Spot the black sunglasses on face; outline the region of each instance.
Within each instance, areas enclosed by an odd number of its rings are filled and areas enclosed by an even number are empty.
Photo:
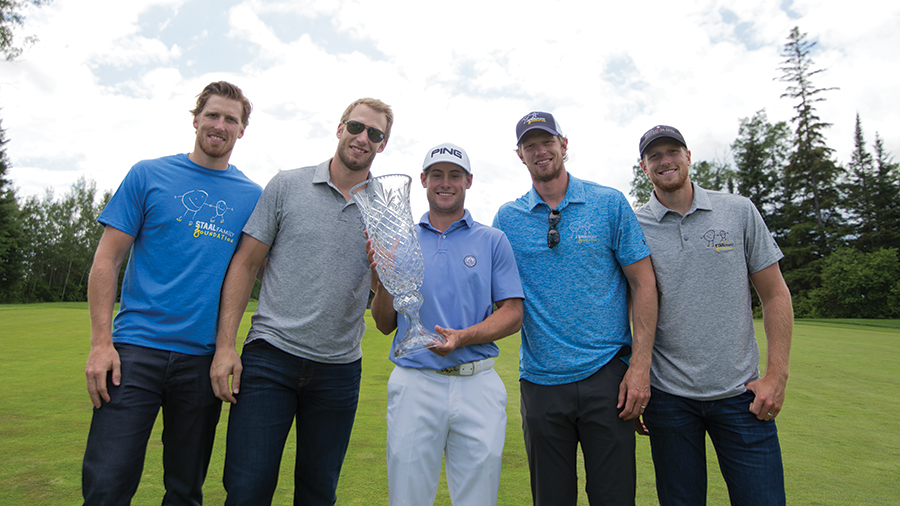
[[[364,130],[367,130],[368,138],[374,143],[379,143],[384,140],[385,136],[384,132],[373,127],[368,127],[362,123],[354,120],[347,120],[342,123],[346,126],[349,133],[356,136]]]
[[[548,247],[551,249],[560,243],[560,234],[556,227],[561,219],[561,214],[559,210],[551,210],[548,216],[548,222],[549,228],[547,238]]]

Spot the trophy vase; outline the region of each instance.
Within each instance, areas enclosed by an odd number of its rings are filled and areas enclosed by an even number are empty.
[[[424,328],[419,317],[419,310],[424,300],[419,290],[424,280],[423,258],[412,217],[409,195],[412,178],[400,173],[373,178],[353,187],[351,193],[362,214],[367,233],[375,253],[376,268],[381,284],[394,296],[393,308],[407,320],[407,332],[395,347],[393,353],[394,358],[420,352],[446,341],[443,337]]]

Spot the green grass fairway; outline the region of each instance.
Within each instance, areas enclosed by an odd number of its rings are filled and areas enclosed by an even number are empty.
[[[796,321],[786,405],[778,420],[785,467],[789,505],[893,505],[900,502],[900,401],[896,389],[900,372],[900,321],[832,320]],[[0,380],[0,505],[80,505],[81,463],[92,410],[85,386],[84,367],[89,348],[89,317],[86,303],[0,306],[0,349],[4,360]],[[388,360],[389,338],[377,332],[370,320],[364,342],[363,376],[358,414],[338,491],[338,504],[387,505],[387,485],[384,458],[386,398],[385,388],[392,366]],[[500,341],[501,355],[496,367],[509,392],[507,435],[499,504],[505,506],[530,505],[530,490],[520,422],[517,377],[518,335]],[[160,433],[163,427],[159,421],[149,442],[143,478],[133,505],[159,505],[163,493]],[[225,495],[221,482],[228,409],[225,405],[205,491],[207,504],[223,504]],[[638,487],[637,505],[657,504],[648,439],[638,437],[637,454]],[[290,437],[282,464],[282,473],[274,504],[291,505],[294,443]],[[709,505],[728,504],[727,494],[709,444]],[[435,504],[449,506],[446,484],[442,482]],[[249,312],[240,332],[245,335],[249,320]],[[583,492],[578,505],[588,505]]]

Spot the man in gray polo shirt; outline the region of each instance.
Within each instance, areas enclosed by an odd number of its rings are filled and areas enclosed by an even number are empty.
[[[650,436],[660,505],[705,505],[707,484],[705,439],[707,433],[714,444],[733,505],[785,505],[782,461],[774,419],[782,408],[787,379],[793,316],[790,294],[777,263],[783,256],[754,204],[742,196],[704,190],[689,180],[690,153],[679,130],[662,124],[647,131],[640,140],[641,167],[655,187],[650,202],[636,211],[651,253],[651,257],[659,289],[659,310],[651,371],[651,397],[637,429]],[[759,352],[753,326],[750,285],[759,293],[767,342],[766,375],[759,376]]]
[[[339,141],[335,157],[316,166],[279,172],[268,184],[244,229],[242,242],[229,267],[222,288],[216,350],[210,372],[216,396],[231,403],[223,481],[228,494],[225,504],[246,505],[270,504],[276,485],[285,441],[296,417],[295,504],[330,505],[337,501],[335,492],[356,412],[361,372],[361,341],[365,328],[363,318],[371,282],[361,215],[350,194],[350,188],[369,178],[372,159],[386,147],[394,116],[389,106],[376,99],[359,99],[347,107],[335,132]],[[236,333],[257,273],[264,268],[258,307],[240,357],[235,350]]]

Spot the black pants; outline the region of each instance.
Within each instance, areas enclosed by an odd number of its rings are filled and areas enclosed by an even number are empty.
[[[617,357],[590,377],[577,382],[559,385],[540,385],[520,380],[522,422],[530,472],[533,501],[535,506],[576,506],[577,500],[576,451],[580,442],[584,456],[587,494],[591,505],[634,505],[636,477],[634,423],[618,418],[620,410],[616,408],[619,386],[628,366]]]

